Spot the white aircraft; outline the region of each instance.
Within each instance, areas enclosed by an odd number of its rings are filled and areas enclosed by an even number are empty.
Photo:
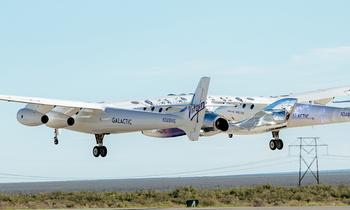
[[[321,125],[335,123],[350,122],[350,108],[341,108],[325,106],[337,97],[350,96],[350,87],[342,87],[338,88],[325,89],[296,94],[291,94],[279,96],[263,97],[245,97],[223,96],[208,96],[205,116],[201,132],[201,136],[212,136],[221,133],[227,133],[231,139],[235,135],[250,135],[262,133],[271,132],[273,137],[269,143],[270,150],[283,150],[283,142],[279,136],[280,130],[297,127]],[[153,110],[161,110],[167,107],[175,106],[179,109],[187,104],[192,98],[192,94],[182,94],[178,95],[170,94],[166,97],[153,100],[128,102],[128,104],[135,104],[134,109]],[[163,138],[177,137],[185,134],[182,130],[175,128],[170,129],[159,129],[142,131],[143,134],[149,136]],[[338,103],[350,102],[350,101],[338,101]]]
[[[179,129],[188,136],[190,140],[194,141],[198,140],[203,122],[205,113],[205,108],[210,80],[208,77],[203,77],[200,81],[195,93],[191,98],[191,102],[179,109],[171,106],[156,111],[152,108],[148,110],[136,109],[133,106],[140,105],[136,102],[131,102],[132,107],[125,104],[99,103],[90,103],[47,99],[0,95],[0,100],[11,102],[27,103],[26,107],[18,111],[17,116],[17,120],[22,124],[28,126],[37,126],[44,125],[55,130],[54,144],[58,144],[58,134],[59,129],[67,129],[84,133],[94,134],[96,139],[97,145],[93,150],[94,157],[106,157],[107,153],[107,149],[103,144],[104,136],[110,134],[131,132],[156,129],[170,129],[174,128]]]
[[[115,103],[89,103],[11,96],[0,96],[0,100],[12,102],[28,103],[26,107],[18,112],[17,118],[20,123],[29,126],[38,126],[44,124],[49,127],[55,129],[55,144],[58,144],[58,129],[66,129],[95,135],[97,144],[92,151],[95,157],[107,155],[107,149],[103,145],[104,136],[109,134],[141,131],[144,135],[161,138],[169,138],[187,135],[191,141],[196,141],[201,136],[211,136],[222,133],[227,133],[231,139],[234,135],[250,135],[271,132],[273,137],[269,144],[270,150],[283,149],[283,142],[279,136],[280,131],[287,128],[320,125],[334,123],[350,122],[350,109],[325,106],[337,97],[350,96],[350,87],[332,88],[296,94],[268,97],[207,96],[210,79],[205,77],[200,82],[195,94],[169,94],[168,96],[152,100],[139,100]],[[341,103],[350,101],[338,101]]]

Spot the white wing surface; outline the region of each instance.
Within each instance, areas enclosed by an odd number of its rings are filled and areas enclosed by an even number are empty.
[[[347,86],[343,87],[325,89],[322,89],[300,93],[291,94],[285,97],[297,98],[299,103],[313,103],[318,104],[325,105],[332,101],[334,98],[339,97],[350,96],[350,86]]]
[[[30,104],[40,105],[57,107],[78,108],[82,109],[82,108],[86,109],[99,110],[104,110],[105,108],[103,104],[74,101],[60,100],[52,99],[38,98],[30,97],[14,96],[4,95],[0,95],[0,100],[4,101],[21,103]]]

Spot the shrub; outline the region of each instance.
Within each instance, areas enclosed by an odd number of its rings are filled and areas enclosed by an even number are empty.
[[[293,187],[278,187],[270,185],[264,185],[255,187],[224,189],[197,189],[190,186],[167,191],[144,190],[133,192],[82,192],[66,193],[62,192],[30,194],[0,194],[0,209],[37,208],[45,209],[60,208],[122,208],[145,207],[163,208],[172,207],[183,207],[186,200],[193,199],[198,199],[200,202],[200,206],[207,207],[221,207],[252,206],[256,207],[265,206],[289,206],[312,205],[350,205],[350,187],[344,185],[338,186],[320,185],[306,186],[301,188]]]

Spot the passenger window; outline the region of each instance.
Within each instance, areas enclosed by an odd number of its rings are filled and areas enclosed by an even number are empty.
[[[160,114],[163,110],[163,108],[160,108],[159,111]]]
[[[246,108],[246,104],[243,104],[242,108],[245,109]]]
[[[254,109],[255,105],[253,103],[250,108],[253,109]]]

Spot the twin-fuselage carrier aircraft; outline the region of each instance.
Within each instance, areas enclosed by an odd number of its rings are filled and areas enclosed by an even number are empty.
[[[97,145],[93,149],[93,156],[98,157],[106,157],[107,149],[103,144],[104,136],[111,134],[134,132],[141,132],[145,135],[160,138],[169,138],[187,135],[190,140],[196,141],[202,136],[211,136],[223,133],[227,134],[231,138],[235,135],[248,135],[271,132],[273,137],[269,144],[271,150],[283,150],[283,143],[279,134],[280,130],[288,128],[350,122],[350,109],[326,106],[336,98],[350,95],[350,87],[335,88],[273,97],[246,97],[224,96],[208,96],[210,78],[202,77],[194,94],[185,94],[177,95],[173,94],[153,100],[139,100],[116,103],[93,103],[25,97],[0,95],[0,100],[28,104],[17,112],[17,120],[22,124],[28,126],[36,126],[45,125],[50,128],[54,129],[54,144],[58,144],[59,129],[66,129],[95,135]],[[348,102],[350,101],[338,101],[338,103]]]

